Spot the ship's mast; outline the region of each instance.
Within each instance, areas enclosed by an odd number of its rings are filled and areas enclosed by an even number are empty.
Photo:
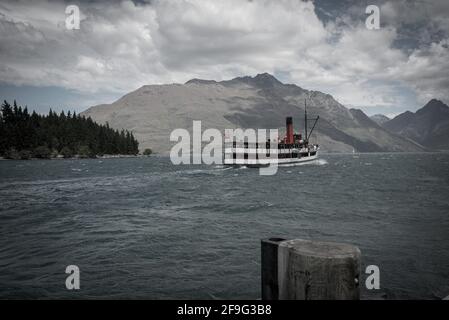
[[[305,142],[308,143],[308,134],[307,121],[308,123],[307,118],[307,110],[306,99],[304,99],[304,103],[305,117]]]
[[[307,146],[308,144],[308,140],[312,133],[316,125],[318,120],[319,120],[319,116],[315,117],[317,118],[308,119],[307,114],[307,109],[306,98],[304,102],[305,118],[305,142]],[[308,121],[313,121],[313,120],[315,121],[309,134],[308,130]]]

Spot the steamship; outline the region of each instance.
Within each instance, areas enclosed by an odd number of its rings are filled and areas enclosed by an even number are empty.
[[[307,119],[307,109],[305,105],[305,133],[304,138],[301,133],[295,133],[293,127],[293,122],[292,117],[286,117],[286,136],[282,139],[273,143],[269,139],[265,142],[259,142],[253,143],[247,142],[233,141],[225,145],[224,156],[224,165],[233,166],[259,167],[268,166],[273,164],[282,165],[301,163],[316,160],[318,157],[318,152],[319,148],[318,144],[310,144],[309,139],[319,119],[319,116],[312,119]],[[315,121],[309,133],[307,126],[308,121]]]

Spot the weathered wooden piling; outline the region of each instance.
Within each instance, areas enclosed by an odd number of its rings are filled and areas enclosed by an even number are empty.
[[[261,243],[262,295],[262,300],[354,300],[360,298],[359,279],[361,267],[361,254],[359,249],[355,246],[347,244],[311,241],[298,239],[292,240],[287,240],[280,238],[263,239]]]

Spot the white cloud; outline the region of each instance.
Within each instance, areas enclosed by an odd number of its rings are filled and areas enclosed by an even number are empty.
[[[406,61],[400,64],[392,71],[392,75],[398,79],[408,84],[415,89],[421,103],[427,102],[429,99],[436,98],[448,101],[449,95],[449,38],[438,43],[434,43],[428,48],[424,48],[416,50],[410,55]]]
[[[396,47],[396,40],[401,37],[401,25],[418,21],[419,15],[408,7],[411,14],[407,15],[403,2],[385,2],[381,9],[384,26],[379,30],[367,30],[363,22],[365,15],[364,8],[356,7],[325,25],[316,15],[313,3],[295,0],[261,1],[227,0],[223,1],[187,0],[157,0],[147,4],[135,4],[130,1],[81,3],[82,18],[80,30],[65,30],[65,3],[50,1],[7,1],[0,4],[0,80],[7,83],[40,86],[58,86],[94,94],[98,92],[125,93],[144,84],[182,82],[192,78],[224,79],[263,72],[286,74],[285,79],[304,87],[331,93],[342,102],[351,106],[390,106],[409,103],[409,99],[400,98],[405,86],[415,91],[420,100],[433,96],[449,101],[448,85],[449,59],[445,32],[435,42],[428,33],[425,47],[417,47],[409,53]],[[446,2],[438,1],[430,8],[436,29],[449,31],[449,24],[443,12],[448,12]]]

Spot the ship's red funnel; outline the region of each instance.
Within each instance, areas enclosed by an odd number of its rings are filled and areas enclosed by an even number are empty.
[[[287,131],[286,136],[286,143],[289,144],[293,144],[294,142],[293,128],[292,117],[287,117],[286,120],[286,127]]]

